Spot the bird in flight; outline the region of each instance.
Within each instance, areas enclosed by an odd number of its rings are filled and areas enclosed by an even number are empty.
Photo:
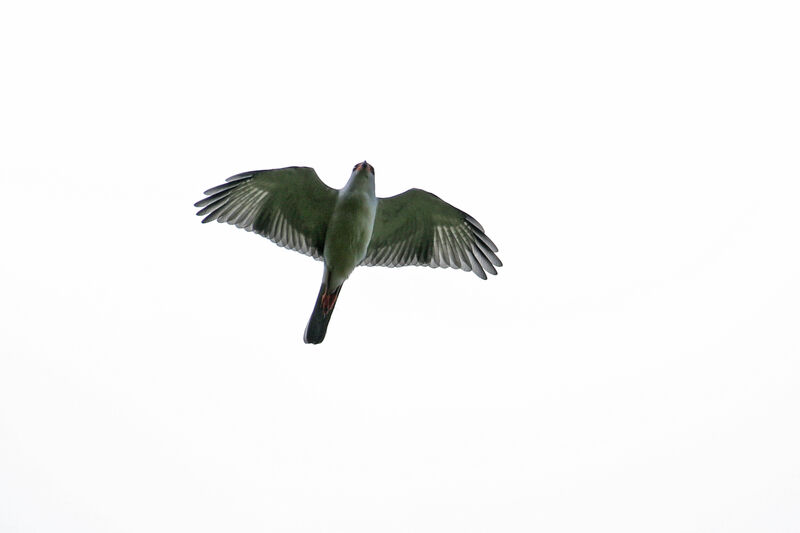
[[[462,269],[486,280],[488,273],[495,275],[502,263],[496,254],[498,248],[485,234],[483,228],[474,218],[430,193],[416,188],[388,198],[376,198],[374,168],[366,161],[356,164],[346,185],[340,191],[323,183],[311,167],[294,167],[246,172],[228,178],[225,183],[205,191],[206,197],[195,204],[204,224],[216,220],[262,235],[279,245],[324,261],[323,278],[315,306],[304,334],[304,342],[315,344],[322,342],[343,284],[358,265],[395,267],[413,265]]]

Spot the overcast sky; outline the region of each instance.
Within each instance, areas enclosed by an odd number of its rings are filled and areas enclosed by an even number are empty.
[[[12,2],[0,7],[0,175],[2,182],[0,292],[0,531],[14,533],[264,532],[776,532],[800,530],[800,428],[798,188],[800,22],[793,2],[376,2]],[[301,338],[319,287],[323,264],[229,225],[200,223],[193,206],[206,189],[239,172],[292,165],[312,166],[329,186],[343,187],[356,161],[374,164],[379,197],[417,187],[433,192],[481,221],[506,266],[487,281],[455,270],[358,268],[345,284],[323,345],[305,345]]]

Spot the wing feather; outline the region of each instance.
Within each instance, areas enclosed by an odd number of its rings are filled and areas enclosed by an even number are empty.
[[[458,268],[475,273],[479,278],[486,279],[486,273],[497,274],[496,266],[503,266],[496,254],[498,248],[485,234],[482,226],[474,218],[430,193],[419,189],[412,189],[392,197],[379,199],[373,233],[363,265],[396,267],[414,265],[449,268]]]
[[[306,167],[289,167],[285,168],[246,172],[227,178],[226,182],[205,191],[206,197],[194,204],[200,209],[197,214],[204,217],[203,223],[214,221],[230,224],[266,237],[281,246],[321,259],[328,222],[334,209],[338,191],[324,184],[313,169]]]

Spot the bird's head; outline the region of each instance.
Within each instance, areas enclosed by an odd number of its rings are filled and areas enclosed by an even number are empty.
[[[375,187],[375,182],[374,167],[365,161],[355,164],[349,180],[346,186],[348,188],[357,187],[361,188],[366,187],[374,197]]]
[[[362,173],[366,173],[374,177],[374,168],[370,164],[365,161],[358,163],[354,166],[353,171],[354,174]]]

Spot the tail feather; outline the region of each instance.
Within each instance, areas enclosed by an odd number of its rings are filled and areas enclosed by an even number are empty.
[[[319,344],[324,340],[329,322],[342,286],[341,285],[331,292],[327,292],[327,284],[323,281],[318,295],[315,306],[305,331],[304,336],[304,342],[308,344]]]

